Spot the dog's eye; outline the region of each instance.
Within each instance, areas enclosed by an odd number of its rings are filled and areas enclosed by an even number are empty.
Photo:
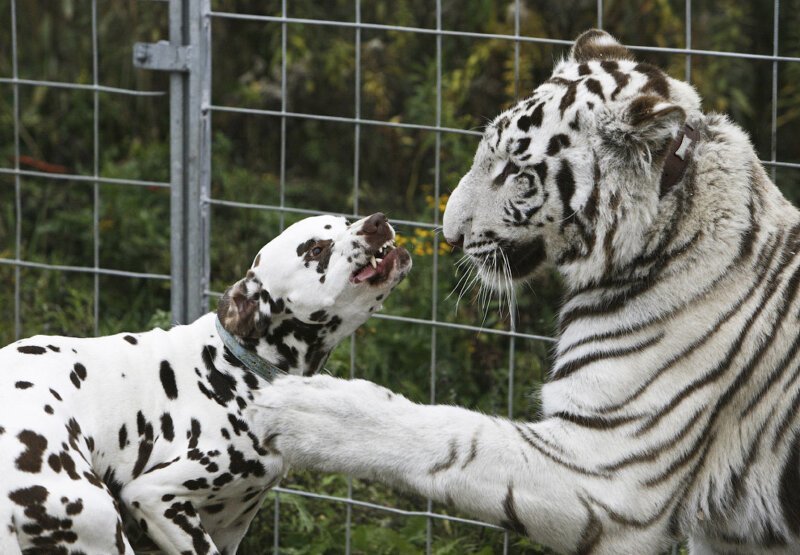
[[[323,250],[322,247],[316,246],[318,247],[314,247],[311,251],[311,253],[313,256],[317,256],[321,254]]]

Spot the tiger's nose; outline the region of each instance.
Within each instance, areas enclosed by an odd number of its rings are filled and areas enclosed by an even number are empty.
[[[367,218],[358,234],[363,235],[390,235],[388,220],[386,216],[383,213],[379,212],[372,215]]]
[[[464,242],[464,236],[460,234],[453,238],[454,239],[445,238],[448,244],[455,248],[463,248]]]

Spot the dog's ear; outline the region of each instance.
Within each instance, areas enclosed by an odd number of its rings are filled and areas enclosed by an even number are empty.
[[[269,303],[260,303],[261,295],[265,292],[261,282],[252,271],[248,271],[247,276],[230,287],[220,299],[218,304],[217,315],[223,327],[232,334],[244,338],[258,339],[265,326],[268,325],[270,307]],[[262,314],[262,310],[267,312]]]

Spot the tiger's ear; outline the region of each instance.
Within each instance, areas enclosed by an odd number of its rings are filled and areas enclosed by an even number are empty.
[[[570,52],[570,58],[575,61],[581,63],[594,60],[598,61],[615,60],[635,60],[631,52],[616,40],[616,39],[606,32],[598,29],[591,29],[581,34],[576,40]]]
[[[683,108],[657,95],[643,94],[610,107],[610,109],[598,117],[598,129],[605,143],[618,147],[630,154],[644,147],[652,153],[660,151],[660,147],[668,143],[668,139],[674,137],[676,131],[686,119],[686,114]]]
[[[632,135],[641,142],[651,145],[656,145],[674,136],[676,128],[681,126],[686,119],[686,114],[683,108],[676,104],[666,100],[661,96],[646,94],[634,97],[628,104],[624,113],[624,121],[630,126]]]
[[[230,287],[226,291],[220,299],[218,304],[217,315],[223,327],[232,334],[240,337],[257,339],[269,321],[270,304],[266,302],[260,311],[260,298],[265,291],[261,282],[252,271],[248,271],[247,276]],[[263,315],[262,310],[266,311]]]

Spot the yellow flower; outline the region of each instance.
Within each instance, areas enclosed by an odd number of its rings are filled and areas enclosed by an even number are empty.
[[[449,198],[449,194],[443,194],[440,196],[439,203],[439,212],[444,213],[447,202]]]

